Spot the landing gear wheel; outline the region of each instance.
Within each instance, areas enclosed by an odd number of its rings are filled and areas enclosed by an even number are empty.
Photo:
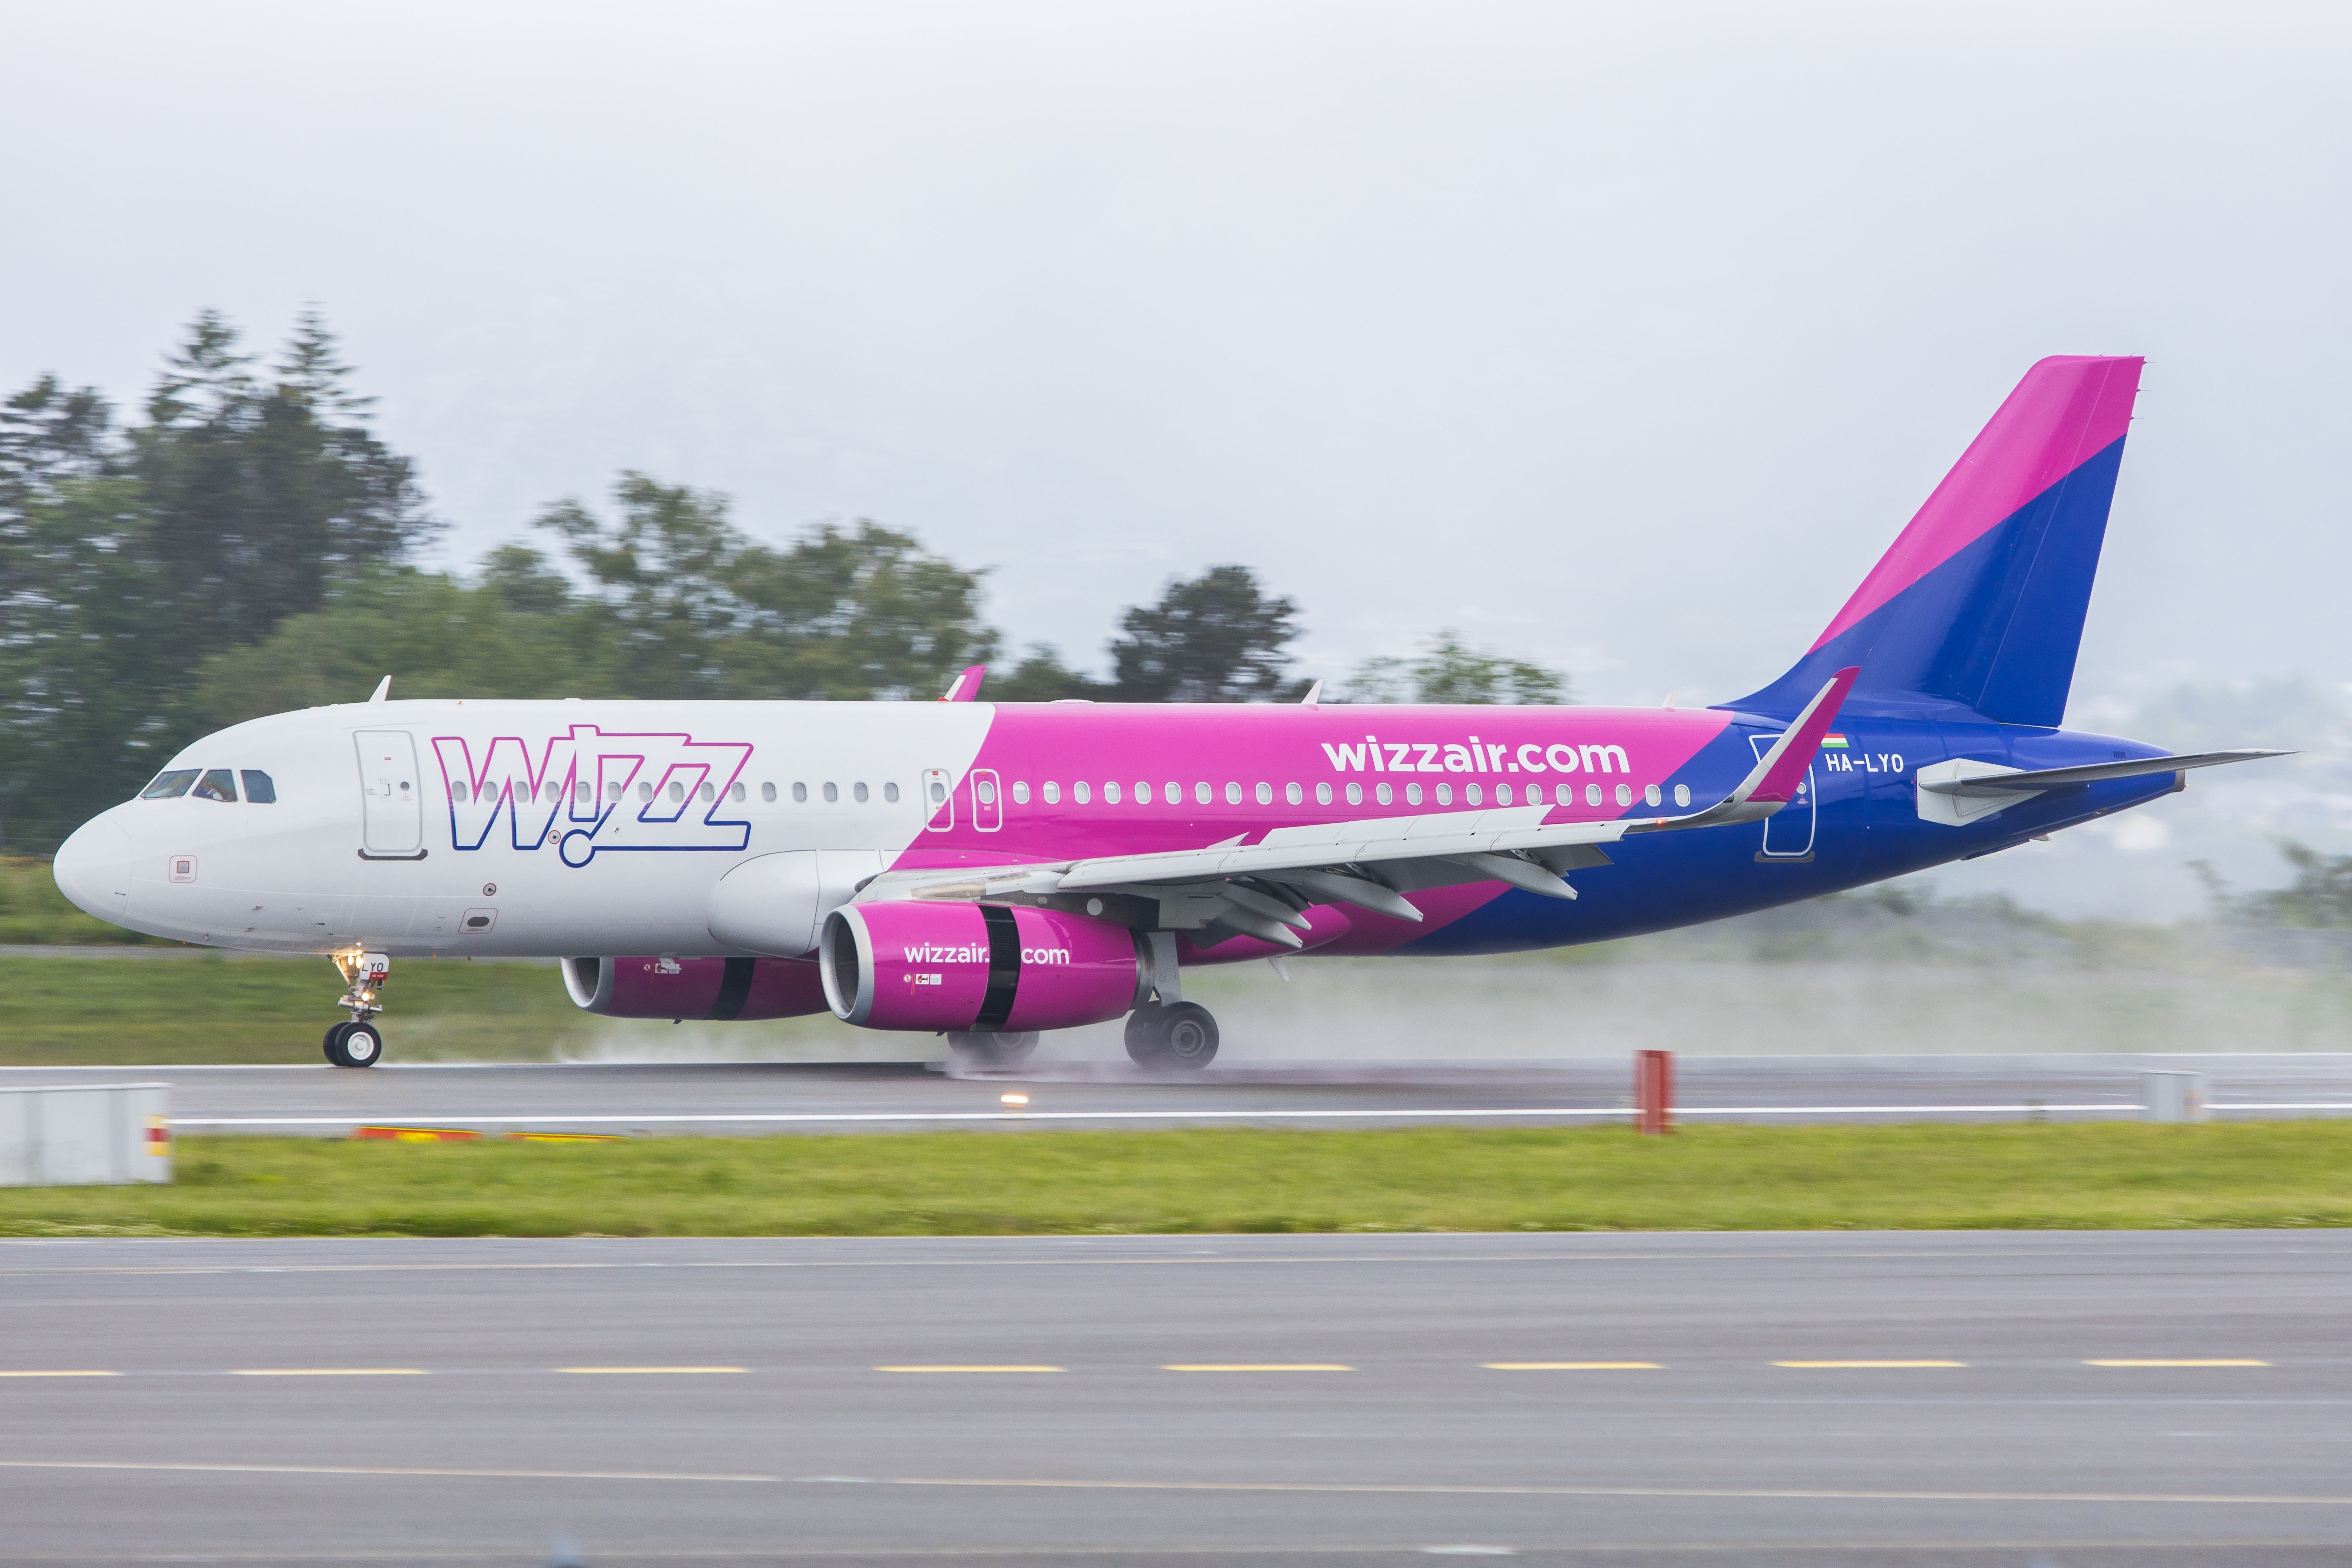
[[[1161,1004],[1152,1001],[1140,1004],[1130,1015],[1125,1026],[1124,1043],[1128,1055],[1136,1065],[1148,1068],[1159,1066],[1162,1047],[1160,1021],[1165,1010]]]
[[[340,1068],[367,1068],[374,1066],[381,1058],[383,1044],[381,1034],[373,1024],[365,1022],[348,1022],[336,1025],[328,1031],[324,1042],[325,1052],[330,1062]]]
[[[1163,1065],[1195,1071],[1206,1067],[1215,1058],[1221,1038],[1213,1017],[1204,1006],[1191,1003],[1178,1003],[1165,1008],[1160,1026]]]
[[[1040,1038],[1038,1031],[1019,1033],[951,1032],[947,1037],[950,1048],[960,1057],[976,1067],[1011,1067],[1025,1060],[1035,1049]]]
[[[1139,1006],[1130,1016],[1126,1027],[1125,1045],[1131,1060],[1145,1068],[1197,1070],[1207,1066],[1216,1056],[1220,1036],[1212,1014],[1196,1003],[1164,1005],[1154,1002]]]

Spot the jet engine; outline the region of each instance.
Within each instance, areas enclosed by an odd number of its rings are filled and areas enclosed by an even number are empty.
[[[591,1012],[613,1017],[734,1020],[767,1019],[811,1015],[826,1010],[825,994],[814,962],[767,958],[670,958],[642,956],[567,958],[561,964],[567,993],[577,1005]]]
[[[1148,950],[1135,932],[1110,921],[1028,907],[908,901],[844,906],[827,915],[818,955],[826,998],[836,1017],[875,1029],[1015,1034],[1077,1026],[1123,1016],[1139,1005],[1150,993],[1151,971]]]

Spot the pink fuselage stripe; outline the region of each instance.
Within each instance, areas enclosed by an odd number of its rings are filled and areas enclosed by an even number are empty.
[[[1873,613],[2127,433],[2143,361],[2138,358],[2083,357],[2044,358],[2028,373],[1812,647],[1816,650]]]
[[[1441,812],[1464,821],[1482,811],[1507,810],[1528,821],[1565,823],[1674,812],[1675,805],[1643,806],[1644,786],[1669,787],[1676,773],[1731,721],[1722,711],[1558,707],[1408,707],[1072,704],[1000,704],[971,768],[952,782],[953,823],[922,832],[894,864],[903,869],[1034,864],[1263,842],[1270,832],[1344,821],[1416,818]],[[1332,909],[1330,952],[1382,952],[1435,930],[1499,895],[1501,884],[1478,883],[1412,895],[1428,918],[1417,925],[1351,908]],[[1695,809],[1731,787],[1744,771],[1733,758],[1722,780],[1692,781]],[[1630,788],[1632,807],[1616,800],[1619,784]],[[1586,785],[1601,785],[1601,800],[1588,802]],[[1559,785],[1570,785],[1571,802],[1559,803]],[[1214,955],[1255,957],[1266,948]],[[978,800],[982,781],[997,799]]]

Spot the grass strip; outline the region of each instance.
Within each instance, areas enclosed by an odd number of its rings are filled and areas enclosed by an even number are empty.
[[[0,1190],[0,1235],[288,1235],[528,1236],[899,1235],[1857,1228],[2065,1228],[2338,1226],[2352,1223],[2352,1121],[2299,1121],[2174,1126],[2068,1124],[1701,1127],[1647,1141],[1617,1127],[1525,1130],[1426,1127],[1378,1131],[1207,1130],[654,1139],[589,1144],[346,1142],[271,1138],[184,1138],[173,1186]]]

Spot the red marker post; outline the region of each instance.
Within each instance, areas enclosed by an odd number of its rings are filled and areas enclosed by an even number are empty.
[[[1671,1117],[1674,1094],[1673,1052],[1663,1050],[1643,1049],[1634,1053],[1635,1131],[1642,1135],[1663,1135],[1671,1131]]]

